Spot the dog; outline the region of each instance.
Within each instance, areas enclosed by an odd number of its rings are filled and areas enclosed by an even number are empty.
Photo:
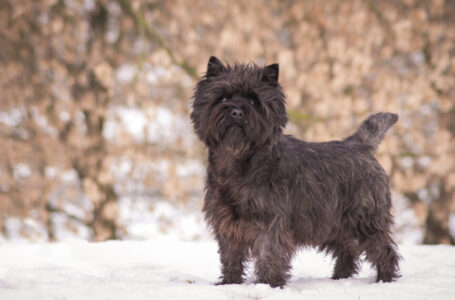
[[[191,119],[196,134],[208,149],[208,165],[203,213],[218,243],[222,269],[221,284],[239,284],[243,282],[245,263],[249,259],[254,260],[256,282],[268,284],[273,287],[283,287],[290,277],[291,261],[294,254],[299,247],[311,246],[333,254],[336,261],[332,279],[348,278],[359,271],[359,256],[363,253],[377,270],[377,281],[390,282],[399,277],[399,255],[391,233],[393,222],[391,212],[391,195],[388,176],[374,156],[388,129],[398,121],[398,115],[391,113],[376,113],[367,118],[353,134],[343,140],[317,143],[303,141],[282,132],[288,121],[283,90],[278,81],[279,64],[272,64],[262,67],[253,63],[245,64],[224,64],[217,58],[212,56],[209,60],[206,72],[193,91]]]

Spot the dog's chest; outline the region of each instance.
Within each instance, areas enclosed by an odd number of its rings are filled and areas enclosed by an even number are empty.
[[[216,186],[218,201],[228,205],[236,216],[242,218],[249,218],[266,214],[270,208],[268,204],[271,200],[274,191],[271,189],[271,185],[267,179],[262,179],[252,176],[239,176],[237,177],[219,178],[220,184]]]
[[[223,157],[211,156],[208,173],[210,179],[209,184],[217,191],[218,199],[232,208],[238,216],[245,215],[249,216],[257,214],[264,214],[268,207],[267,203],[280,191],[275,191],[277,178],[273,178],[276,173],[276,165],[268,160],[261,159],[258,163],[257,159],[242,160],[230,160]]]

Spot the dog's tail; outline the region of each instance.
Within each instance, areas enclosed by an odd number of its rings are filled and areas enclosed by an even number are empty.
[[[398,115],[396,114],[386,112],[383,112],[371,115],[359,126],[359,127],[354,134],[345,139],[346,142],[356,142],[361,143],[367,145],[371,147],[371,153],[373,154],[376,152],[379,145],[384,138],[386,133],[390,127],[396,123],[398,119]]]

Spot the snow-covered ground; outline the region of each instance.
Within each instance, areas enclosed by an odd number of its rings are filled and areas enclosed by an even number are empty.
[[[0,244],[0,299],[199,299],[384,299],[455,299],[455,247],[447,246],[401,246],[400,251],[403,258],[401,265],[402,278],[393,283],[375,283],[375,271],[365,262],[359,275],[354,278],[336,281],[329,279],[332,268],[332,258],[309,250],[304,250],[295,257],[292,279],[284,289],[275,289],[263,284],[252,284],[253,277],[248,274],[247,283],[240,285],[215,286],[219,273],[219,264],[216,244],[211,241],[180,241],[173,239],[160,238],[152,241],[131,241],[92,243],[79,241],[56,244]]]

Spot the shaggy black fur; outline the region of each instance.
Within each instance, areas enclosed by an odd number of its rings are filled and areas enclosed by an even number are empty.
[[[297,248],[303,246],[313,246],[334,254],[336,261],[332,279],[348,278],[357,272],[359,256],[365,251],[367,259],[377,268],[377,281],[389,282],[398,277],[398,255],[390,230],[393,221],[390,213],[391,199],[388,177],[373,155],[388,129],[398,120],[397,115],[390,113],[380,113],[372,115],[364,121],[353,135],[343,140],[319,143],[304,142],[281,132],[287,122],[284,95],[278,81],[278,64],[262,67],[252,64],[225,65],[216,58],[210,57],[206,75],[196,86],[191,116],[196,133],[209,149],[209,159],[206,192],[203,212],[217,239],[222,266],[222,284],[241,283],[245,261],[250,257],[254,259],[257,282],[267,283],[274,287],[285,285],[289,275],[291,259]]]

